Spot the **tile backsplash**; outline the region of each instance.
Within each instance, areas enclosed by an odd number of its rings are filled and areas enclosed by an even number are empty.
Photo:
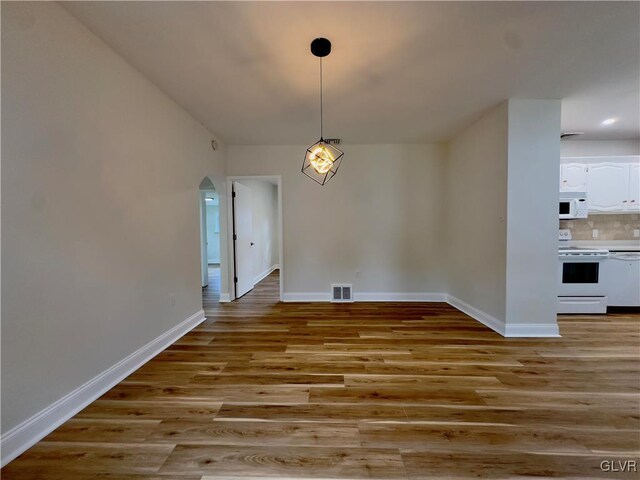
[[[638,237],[634,238],[634,229],[640,229],[640,214],[600,214],[589,216],[585,219],[560,220],[560,228],[571,230],[573,240],[638,240]],[[593,239],[593,229],[598,230],[598,237]]]

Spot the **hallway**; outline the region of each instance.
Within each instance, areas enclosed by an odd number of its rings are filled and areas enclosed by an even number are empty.
[[[228,303],[220,303],[220,267],[210,265],[208,269],[208,286],[202,289],[203,301],[203,308],[207,317],[211,315],[218,315],[222,312],[232,315],[238,311],[245,311],[238,306],[244,307],[251,304],[251,309],[255,312],[259,307],[264,306],[270,307],[279,303],[280,289],[280,277],[279,270],[275,270],[267,277],[255,285],[253,289],[241,298]]]
[[[206,316],[211,309],[216,309],[219,303],[221,287],[220,280],[220,265],[210,265],[208,267],[208,285],[202,288],[203,306]]]

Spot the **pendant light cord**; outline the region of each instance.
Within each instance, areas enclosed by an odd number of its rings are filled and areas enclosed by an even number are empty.
[[[320,57],[320,109],[321,117],[320,121],[321,125],[321,141],[323,138],[323,78],[322,61],[322,57]]]

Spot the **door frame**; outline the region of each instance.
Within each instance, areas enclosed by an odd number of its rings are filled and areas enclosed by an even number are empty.
[[[282,175],[238,175],[236,176],[229,176],[226,178],[227,186],[226,192],[227,196],[227,224],[233,226],[233,201],[232,194],[234,181],[253,180],[275,182],[278,190],[278,219],[279,241],[279,271],[280,275],[279,296],[279,301],[283,301],[284,281],[283,214],[282,187]],[[236,292],[234,279],[236,274],[235,269],[236,269],[235,262],[228,262],[229,266],[229,284],[233,288],[229,288],[231,300],[236,300]],[[233,240],[233,228],[227,228],[227,244],[228,248],[227,255],[228,259],[235,259],[235,244]]]

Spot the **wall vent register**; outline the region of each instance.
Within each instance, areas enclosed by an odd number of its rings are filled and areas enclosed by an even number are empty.
[[[348,284],[334,284],[330,287],[332,287],[332,291],[331,302],[353,302],[352,289],[352,285]]]

